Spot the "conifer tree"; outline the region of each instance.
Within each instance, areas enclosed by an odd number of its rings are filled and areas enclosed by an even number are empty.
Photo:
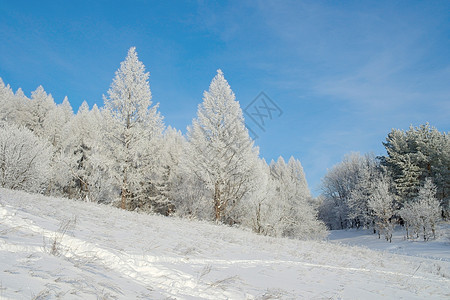
[[[50,111],[56,108],[56,105],[53,98],[51,94],[47,94],[42,86],[39,86],[36,90],[31,93],[31,102],[27,106],[29,114],[29,119],[25,120],[26,124],[25,125],[31,130],[39,137],[45,137],[45,132],[44,123]]]
[[[254,170],[258,155],[258,151],[254,146],[245,126],[242,111],[232,91],[221,70],[218,70],[216,75],[210,84],[209,91],[205,91],[203,101],[199,106],[196,118],[188,129],[188,137],[190,153],[190,163],[191,169],[202,182],[208,191],[214,213],[213,220],[230,223],[239,222],[239,212],[235,209],[244,198],[249,196],[255,188]]]
[[[131,47],[126,58],[121,64],[108,92],[108,97],[104,96],[106,129],[105,142],[109,168],[112,175],[120,192],[120,207],[124,209],[134,209],[148,204],[145,194],[150,180],[149,176],[154,173],[152,169],[157,161],[156,152],[157,144],[156,140],[161,138],[163,126],[162,118],[157,111],[157,106],[152,106],[152,97],[148,81],[149,73],[145,71],[144,64],[138,58],[135,48]]]

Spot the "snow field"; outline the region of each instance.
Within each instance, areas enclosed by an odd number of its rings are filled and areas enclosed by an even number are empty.
[[[301,241],[260,236],[235,228],[201,222],[134,213],[105,206],[0,189],[0,299],[51,299],[55,298],[74,299],[167,299],[340,299],[444,299],[450,297],[450,261],[401,255],[375,251],[355,246],[336,245],[329,242]],[[68,220],[77,220],[61,238],[60,225]],[[60,242],[58,255],[52,255],[49,250],[55,236]]]

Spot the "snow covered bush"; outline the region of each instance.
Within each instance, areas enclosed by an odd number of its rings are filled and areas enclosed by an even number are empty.
[[[436,224],[440,219],[440,211],[441,213],[440,203],[436,197],[436,187],[428,177],[423,185],[419,190],[417,198],[413,201],[407,204],[401,209],[399,213],[405,223],[405,227],[407,232],[407,238],[410,238],[410,230],[413,230],[413,234],[418,238],[420,234],[426,242],[431,236],[436,237]]]
[[[52,156],[51,146],[36,136],[29,130],[25,128],[21,128],[5,123],[0,123],[0,187],[12,189],[17,189],[32,192],[42,192],[46,189],[46,185],[51,174],[51,169],[50,164]]]

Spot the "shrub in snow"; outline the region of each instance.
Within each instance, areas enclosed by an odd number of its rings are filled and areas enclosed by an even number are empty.
[[[424,241],[428,241],[431,236],[436,237],[436,224],[440,219],[440,211],[441,213],[440,203],[436,198],[436,187],[428,177],[423,185],[419,190],[417,198],[412,202],[406,204],[400,211],[400,215],[405,222],[405,227],[407,231],[407,238],[410,238],[411,230],[416,237],[423,236]]]
[[[0,187],[12,189],[17,189],[32,192],[44,192],[50,175],[50,165],[52,154],[51,146],[36,136],[29,130],[25,128],[19,128],[13,125],[2,123],[0,126]]]

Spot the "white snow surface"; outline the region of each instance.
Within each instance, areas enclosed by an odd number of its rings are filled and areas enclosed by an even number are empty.
[[[383,235],[379,239],[377,234],[373,234],[373,231],[368,229],[358,229],[336,230],[331,231],[327,239],[331,242],[344,245],[359,246],[374,250],[383,251],[397,254],[406,255],[445,261],[450,262],[450,223],[444,223],[439,225],[438,226],[438,231],[437,238],[426,242],[419,236],[418,238],[407,240],[405,230],[399,225],[393,233],[392,243],[386,242]]]
[[[381,299],[450,299],[450,262],[448,258],[450,247],[448,241],[441,244],[442,258],[435,251],[433,255],[416,256],[414,251],[405,255],[334,243],[338,238],[331,242],[302,241],[259,236],[241,229],[201,222],[128,212],[107,206],[29,194],[22,192],[0,189],[0,299]],[[58,228],[68,220],[77,220],[62,237]],[[56,236],[59,254],[53,255],[49,250]]]

